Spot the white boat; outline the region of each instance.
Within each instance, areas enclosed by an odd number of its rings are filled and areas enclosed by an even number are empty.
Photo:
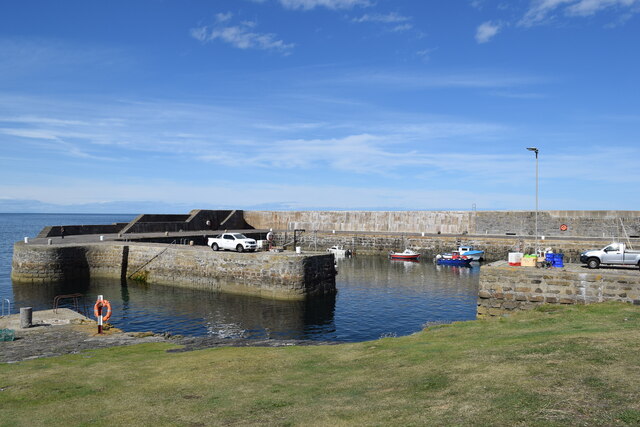
[[[467,256],[465,257],[470,258],[474,261],[479,261],[483,259],[484,257],[485,252],[481,250],[474,250],[473,246],[459,246],[458,248],[458,252],[459,252],[461,256]]]
[[[337,257],[343,257],[350,256],[352,252],[348,249],[344,249],[343,246],[339,245],[335,245],[327,249],[327,252],[332,253]]]
[[[410,249],[405,249],[405,251],[400,253],[396,252],[390,252],[389,256],[391,259],[398,260],[406,260],[404,261],[410,260],[417,261],[421,254],[414,251]]]
[[[459,256],[463,256],[472,260],[473,261],[479,261],[483,259],[484,255],[484,251],[478,250],[474,250],[473,246],[459,246],[457,251],[450,253],[445,253],[436,255],[436,260],[445,259],[452,259],[454,254],[458,254]]]

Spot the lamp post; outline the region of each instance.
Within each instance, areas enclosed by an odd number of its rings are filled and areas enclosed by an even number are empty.
[[[534,147],[528,147],[527,150],[535,152],[536,166],[536,191],[535,198],[536,196],[535,227],[535,255],[538,256],[538,156],[539,152],[538,148]]]

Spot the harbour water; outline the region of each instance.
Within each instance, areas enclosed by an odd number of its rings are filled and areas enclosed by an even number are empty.
[[[429,259],[420,262],[392,261],[382,256],[360,256],[338,260],[337,294],[326,298],[314,299],[305,302],[283,301],[163,286],[100,280],[54,285],[12,285],[10,275],[13,242],[34,236],[46,225],[87,224],[104,224],[130,221],[133,215],[0,214],[0,297],[11,299],[14,313],[21,306],[31,306],[35,309],[51,308],[53,299],[57,295],[79,292],[86,295],[86,308],[90,311],[97,295],[102,295],[111,301],[113,308],[112,324],[127,331],[148,331],[199,336],[210,335],[233,338],[251,338],[298,339],[351,342],[376,339],[382,336],[400,336],[414,333],[430,322],[448,322],[475,319],[480,268],[436,266]]]

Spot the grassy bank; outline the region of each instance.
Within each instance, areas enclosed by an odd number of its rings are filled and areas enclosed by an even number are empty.
[[[620,304],[601,304],[518,314],[510,318],[475,321],[436,327],[409,337],[383,339],[378,341],[334,346],[270,348],[221,348],[179,353],[166,352],[171,346],[156,344],[121,347],[67,356],[0,365],[0,425],[125,425],[205,425],[240,424],[303,425],[613,425],[640,424],[640,307]]]

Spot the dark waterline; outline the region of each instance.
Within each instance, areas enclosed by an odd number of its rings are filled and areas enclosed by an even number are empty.
[[[11,231],[2,231],[11,228],[5,214],[0,214],[0,236],[3,240],[0,249],[0,296],[10,295],[17,307],[29,305],[35,309],[50,308],[54,295],[80,292],[85,294],[89,310],[99,293],[112,302],[114,314],[109,323],[128,331],[140,331],[169,332],[182,335],[257,338],[300,339],[331,341],[363,341],[381,337],[406,335],[420,330],[428,322],[446,322],[475,319],[476,309],[479,267],[467,268],[437,266],[429,261],[417,262],[389,261],[386,257],[362,256],[338,261],[337,295],[303,302],[280,301],[171,287],[130,283],[123,286],[119,281],[104,280],[60,285],[12,285],[10,279],[11,248],[8,254],[2,249],[6,247],[4,239],[12,234],[10,247],[24,236],[34,236],[42,227],[37,227],[36,233],[24,234],[24,227]],[[38,215],[38,222],[46,221],[46,225],[81,223],[105,223],[127,221],[133,216],[82,215]]]

